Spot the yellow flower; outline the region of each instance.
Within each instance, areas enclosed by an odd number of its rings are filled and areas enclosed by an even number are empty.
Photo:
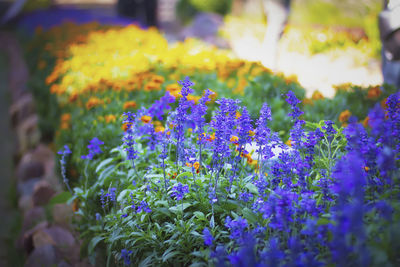
[[[292,146],[292,141],[289,139],[284,143],[290,147]]]
[[[164,127],[160,125],[155,127],[155,132],[164,132],[165,131],[165,127]]]

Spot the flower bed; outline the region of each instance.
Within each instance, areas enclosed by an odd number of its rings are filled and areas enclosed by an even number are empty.
[[[310,99],[304,99],[305,92],[294,80],[275,75],[258,64],[235,59],[226,51],[222,51],[192,40],[170,46],[156,30],[142,30],[134,26],[124,28],[99,26],[95,24],[80,26],[70,24],[42,33],[38,32],[27,52],[33,69],[37,68],[32,83],[42,118],[42,132],[55,137],[63,180],[70,190],[77,216],[76,226],[85,241],[83,251],[95,265],[153,265],[200,266],[209,264],[243,266],[266,265],[373,265],[398,262],[399,214],[399,94],[391,87],[360,88],[349,85],[340,86],[334,99],[327,99],[317,93]],[[66,38],[59,43],[53,43],[61,32]]]

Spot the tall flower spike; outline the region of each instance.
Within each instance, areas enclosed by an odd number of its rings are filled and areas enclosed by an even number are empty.
[[[68,146],[66,145],[64,145],[64,150],[61,150],[57,152],[59,153],[57,154],[62,155],[60,161],[61,169],[61,173],[63,178],[63,182],[64,182],[68,190],[72,193],[72,191],[69,185],[68,179],[66,175],[66,166],[67,162],[66,159],[67,155],[72,153]]]
[[[187,110],[193,105],[193,101],[188,101],[187,98],[188,95],[193,92],[193,89],[189,87],[195,84],[189,80],[189,77],[186,77],[183,81],[179,81],[179,84],[182,85],[181,94],[182,96],[179,101],[178,107],[176,111],[176,116],[174,122],[176,126],[175,131],[176,131],[177,145],[177,160],[184,164],[184,140],[185,142],[184,131],[185,125],[188,120]]]

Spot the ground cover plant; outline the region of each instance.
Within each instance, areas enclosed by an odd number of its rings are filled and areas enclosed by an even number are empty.
[[[293,79],[277,76],[258,64],[232,58],[228,51],[222,51],[192,40],[170,46],[155,29],[143,30],[137,27],[106,27],[93,24],[80,26],[67,24],[47,32],[38,32],[27,50],[27,55],[34,73],[32,83],[42,121],[42,130],[50,141],[53,137],[59,154],[61,174],[78,214],[76,226],[85,241],[81,251],[97,265],[173,265],[177,266],[228,265],[240,266],[265,265],[343,265],[398,264],[399,212],[398,202],[399,190],[399,95],[389,86],[364,88],[350,85],[339,86],[335,98],[327,99],[317,92],[308,100],[304,90]],[[61,32],[65,39],[56,39]]]

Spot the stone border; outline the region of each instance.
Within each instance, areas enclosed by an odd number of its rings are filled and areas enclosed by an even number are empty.
[[[40,132],[38,126],[39,117],[36,113],[33,95],[26,86],[29,79],[29,71],[23,56],[22,50],[18,42],[12,34],[0,31],[0,47],[8,56],[8,84],[12,101],[9,111],[12,126],[16,136],[17,145],[14,157],[15,167],[15,174],[18,196],[18,207],[23,216],[22,228],[18,239],[15,243],[16,248],[24,251],[27,256],[25,266],[33,267],[38,266],[78,266],[82,267],[91,266],[87,259],[80,259],[80,252],[81,242],[78,238],[78,234],[73,231],[72,222],[73,210],[71,205],[63,204],[52,204],[50,211],[46,206],[52,197],[63,192],[60,180],[56,173],[56,155],[46,144],[40,142]]]

